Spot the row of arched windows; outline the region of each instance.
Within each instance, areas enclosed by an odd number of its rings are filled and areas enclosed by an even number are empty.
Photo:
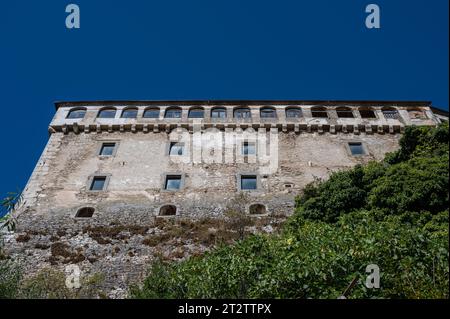
[[[311,107],[311,113],[313,118],[329,118],[329,109],[321,106]],[[233,110],[233,117],[239,119],[251,118],[251,112],[249,107],[238,107]],[[354,109],[346,107],[337,107],[335,110],[337,114],[338,118],[355,118]],[[223,119],[227,118],[227,109],[224,107],[216,107],[211,109],[210,117],[214,119]],[[182,109],[179,107],[171,107],[166,109],[164,116],[165,118],[176,119],[182,117]],[[97,116],[99,118],[115,118],[117,109],[113,107],[100,109]],[[260,117],[264,119],[277,117],[277,112],[275,108],[271,107],[264,107],[260,109]],[[301,107],[287,107],[285,113],[287,118],[299,118],[303,116]],[[369,107],[362,107],[357,110],[362,118],[371,119],[377,118],[375,111]],[[399,118],[398,110],[392,107],[385,107],[381,109],[385,118],[395,119]],[[144,110],[143,118],[159,118],[161,110],[157,107],[151,107]],[[84,118],[86,112],[86,108],[78,108],[70,110],[67,118],[72,119]],[[194,107],[189,110],[188,114],[188,118],[204,118],[205,110],[200,107]],[[124,109],[121,114],[121,118],[137,118],[138,112],[138,108],[132,107]],[[422,112],[422,110],[415,109],[411,109],[410,112]]]

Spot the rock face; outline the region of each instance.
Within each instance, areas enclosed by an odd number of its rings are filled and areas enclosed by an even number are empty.
[[[242,236],[242,224],[222,219],[226,211],[236,211],[253,215],[252,222],[243,228],[248,232],[273,232],[284,218],[293,212],[295,196],[310,182],[328,177],[331,172],[383,158],[385,154],[396,150],[401,133],[407,125],[435,125],[441,122],[426,103],[414,102],[401,103],[272,101],[223,101],[147,102],[132,101],[128,102],[77,102],[57,103],[57,111],[50,125],[49,141],[23,193],[24,203],[19,212],[17,232],[7,237],[7,247],[10,254],[23,259],[30,274],[46,266],[61,268],[76,263],[84,273],[105,273],[105,285],[111,297],[124,297],[128,283],[141,279],[151,260],[157,256],[174,261],[202,253],[221,241],[230,242]],[[245,201],[235,202],[239,193],[245,193]]]

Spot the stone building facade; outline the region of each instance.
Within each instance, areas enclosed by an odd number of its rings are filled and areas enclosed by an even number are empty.
[[[24,202],[19,215],[19,232],[38,236],[21,243],[11,239],[12,252],[27,255],[32,265],[58,264],[57,260],[49,258],[54,242],[60,242],[68,252],[65,263],[79,262],[89,269],[99,270],[116,277],[141,274],[150,253],[142,244],[143,237],[154,230],[134,228],[152,223],[157,217],[194,218],[222,216],[230,203],[240,193],[246,193],[245,212],[256,217],[288,215],[293,212],[295,198],[307,184],[317,179],[325,179],[334,171],[350,168],[357,164],[382,159],[386,153],[397,150],[399,138],[407,125],[436,125],[446,118],[427,102],[309,101],[92,101],[88,102],[56,102],[56,113],[49,126],[49,140],[23,193]],[[124,231],[129,234],[126,241],[105,243],[106,247],[96,247],[101,243],[89,232],[90,226],[119,225],[133,225]],[[125,280],[111,280],[123,289]],[[116,246],[124,253],[113,254]],[[35,248],[42,242],[46,243],[40,250]],[[59,231],[58,240],[50,240]]]

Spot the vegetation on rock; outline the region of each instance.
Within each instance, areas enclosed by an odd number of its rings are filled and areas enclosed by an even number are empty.
[[[347,171],[336,172],[326,181],[318,181],[307,186],[303,194],[297,198],[295,214],[288,220],[282,232],[276,235],[253,235],[230,246],[224,245],[202,256],[175,263],[155,262],[143,284],[130,288],[130,296],[136,298],[338,298],[353,279],[358,278],[359,282],[351,292],[349,298],[449,298],[448,182],[449,139],[448,122],[436,128],[428,127],[408,127],[401,139],[399,151],[387,155],[384,161],[356,167]],[[367,289],[364,284],[366,276],[365,269],[368,264],[377,264],[381,272],[381,289]]]

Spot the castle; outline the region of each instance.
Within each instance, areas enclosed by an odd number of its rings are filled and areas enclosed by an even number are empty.
[[[48,262],[48,248],[60,241],[67,251],[66,262],[97,263],[101,259],[99,269],[115,274],[132,273],[145,264],[146,251],[139,248],[146,231],[128,230],[127,251],[133,248],[133,256],[120,255],[120,260],[115,260],[111,251],[117,248],[96,249],[86,236],[87,227],[109,225],[120,223],[144,226],[156,218],[179,218],[220,217],[237,194],[245,192],[247,199],[244,210],[250,216],[290,215],[293,211],[295,198],[307,184],[317,179],[325,179],[333,172],[383,158],[386,153],[397,150],[402,132],[410,125],[436,125],[448,118],[448,113],[432,107],[430,102],[350,101],[87,101],[74,102],[57,102],[55,115],[49,126],[49,140],[23,192],[23,204],[19,220],[19,231],[39,236],[29,242],[30,255],[40,264]],[[51,231],[60,232],[56,240],[51,240]],[[35,248],[42,242],[46,243],[41,250]],[[125,266],[124,258],[128,258],[129,266]]]

